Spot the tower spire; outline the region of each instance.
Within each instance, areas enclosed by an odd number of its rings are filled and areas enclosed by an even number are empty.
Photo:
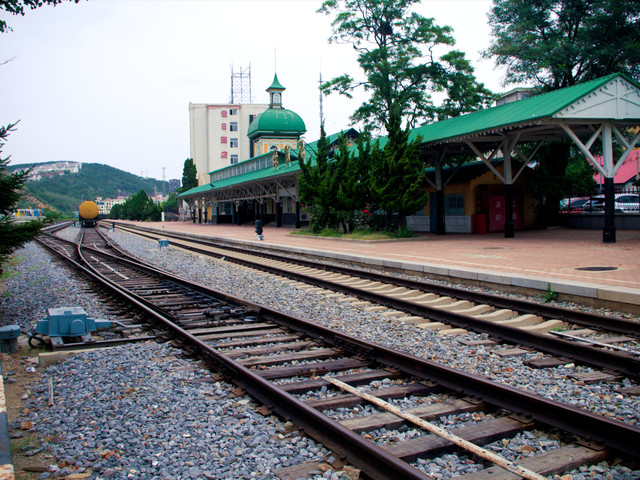
[[[282,93],[285,89],[285,87],[281,85],[277,77],[277,73],[275,73],[273,81],[271,85],[266,90],[270,95],[270,108],[282,108]]]

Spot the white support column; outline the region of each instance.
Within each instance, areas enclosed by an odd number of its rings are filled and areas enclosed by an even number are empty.
[[[515,235],[515,229],[513,219],[513,190],[512,157],[512,152],[519,139],[519,135],[512,139],[506,137],[502,143],[502,150],[504,163],[503,167],[504,175],[504,187],[505,216],[504,237],[507,238],[513,238]]]
[[[488,158],[481,152],[477,148],[471,141],[467,140],[465,142],[474,152],[500,180],[501,182],[506,183],[504,178],[491,163],[491,161],[496,154],[500,149],[501,147],[496,148],[490,155]]]
[[[561,127],[584,154],[597,171],[603,175],[604,179],[605,211],[605,223],[603,229],[603,242],[612,243],[616,242],[615,219],[615,212],[614,177],[624,161],[640,139],[640,131],[635,135],[631,142],[627,141],[611,121],[603,121],[595,132],[584,145],[567,124],[560,123]],[[599,164],[590,150],[597,138],[601,138],[603,165]],[[614,158],[613,145],[613,135],[615,135],[620,144],[625,148],[617,163]]]
[[[604,214],[603,243],[616,243],[615,214],[614,176],[617,169],[613,157],[612,134],[612,126],[611,122],[603,122],[602,139],[603,163],[604,170],[607,174],[604,180],[605,210]]]

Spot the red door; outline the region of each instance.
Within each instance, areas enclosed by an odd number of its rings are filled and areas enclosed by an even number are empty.
[[[504,231],[505,221],[505,212],[504,187],[499,185],[489,187],[489,231],[492,232]],[[523,227],[523,193],[522,188],[513,187],[512,193],[513,211],[513,221],[515,230],[521,230]]]

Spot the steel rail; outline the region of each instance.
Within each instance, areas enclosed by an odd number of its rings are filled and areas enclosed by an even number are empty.
[[[470,290],[389,276],[374,272],[336,265],[331,265],[304,259],[294,259],[280,255],[266,252],[260,252],[251,250],[249,254],[269,259],[352,276],[428,293],[435,293],[442,296],[450,296],[463,300],[492,305],[497,308],[513,309],[522,313],[542,316],[546,318],[553,318],[590,328],[601,329],[605,324],[607,330],[623,334],[640,335],[640,322],[630,320],[615,316],[606,316],[539,303],[516,298],[510,298]],[[203,244],[240,253],[247,253],[247,250],[224,243],[200,237],[176,234],[171,232],[156,233],[137,226],[117,226],[122,229],[130,229]],[[205,254],[216,255],[204,250],[200,250],[195,247],[179,245],[179,247]],[[236,259],[225,254],[225,259],[229,261]],[[148,238],[156,238],[149,235],[142,235]]]
[[[312,437],[362,470],[381,480],[397,480],[398,475],[409,480],[430,480],[430,477],[346,428],[255,374],[250,370],[216,351],[213,347],[183,329],[146,300],[111,281],[98,272],[89,270],[95,280],[116,293],[147,313],[173,333],[199,350],[206,361],[217,370],[221,371],[235,383],[246,390],[249,394],[285,418],[289,418],[297,425],[303,428]],[[211,295],[233,298],[229,295],[210,290]],[[244,305],[252,302],[240,302]]]
[[[534,393],[497,383],[485,377],[472,375],[413,355],[393,350],[381,345],[356,338],[304,320],[241,299],[241,305],[254,305],[263,318],[325,341],[330,344],[358,355],[362,355],[382,365],[399,369],[405,373],[429,381],[434,381],[460,394],[480,397],[488,403],[530,417],[543,424],[560,429],[605,445],[632,458],[637,454],[637,446],[640,442],[640,428],[606,418],[573,406],[569,406]],[[151,313],[174,332],[178,333],[200,350],[229,377],[255,397],[285,417],[293,418],[315,438],[345,457],[356,466],[364,470],[374,462],[382,461],[388,455],[377,447],[365,455],[345,451],[346,445],[353,445],[359,449],[363,444],[363,438],[339,426],[330,426],[325,417],[284,392],[192,335],[153,309],[148,308]],[[196,284],[199,291],[206,292],[215,297],[233,297],[200,284]],[[137,298],[136,302],[148,307],[150,303],[136,296],[122,287],[114,286],[124,295]],[[387,467],[376,466],[376,478],[387,478],[380,475]],[[170,274],[169,280],[185,283],[193,283]],[[389,478],[397,479],[398,466],[394,464]],[[140,269],[145,270],[149,267],[141,262]],[[407,476],[404,478],[427,478]]]
[[[595,346],[574,342],[560,338],[528,331],[518,328],[434,307],[423,305],[346,285],[334,283],[270,265],[268,266],[257,264],[248,260],[225,256],[225,260],[270,273],[276,273],[281,276],[320,287],[340,292],[414,315],[419,316],[465,329],[488,334],[494,338],[536,349],[560,358],[570,358],[574,361],[604,370],[616,372],[634,379],[640,379],[640,358],[613,351],[604,350]],[[179,246],[202,254],[211,254],[211,252],[194,247]],[[510,305],[511,310],[519,306]]]

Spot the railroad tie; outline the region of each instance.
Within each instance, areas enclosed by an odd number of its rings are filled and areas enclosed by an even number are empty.
[[[495,322],[501,325],[503,325],[514,327],[522,327],[534,325],[539,324],[544,321],[543,317],[535,315],[530,314],[526,314],[507,320],[503,320]]]
[[[427,322],[431,321],[430,320],[426,318],[417,316],[403,316],[405,317],[400,317],[396,319],[399,321],[403,321],[411,323],[419,324]]]
[[[477,305],[468,309],[464,310],[459,310],[457,313],[465,315],[474,316],[479,316],[488,312],[492,311],[492,307],[489,305],[483,304],[481,305]]]
[[[450,297],[439,297],[432,300],[419,300],[413,299],[412,302],[421,305],[433,307],[436,307],[450,304],[457,301]]]
[[[415,415],[404,412],[396,406],[379,398],[366,393],[339,380],[328,375],[323,378],[337,387],[359,397],[404,419],[437,436],[447,440],[471,453],[491,462],[498,466],[524,478],[528,480],[546,480],[546,478],[503,457],[491,451],[470,442],[446,430]]]
[[[413,303],[417,303],[421,301],[433,300],[439,298],[439,296],[433,293],[424,293],[417,291],[408,293],[405,297],[404,294],[401,294],[396,297]],[[389,295],[393,297],[395,295]]]
[[[567,328],[568,324],[560,320],[552,319],[538,324],[527,326],[522,327],[522,329],[530,332],[547,333],[553,330],[561,328]]]
[[[516,313],[511,310],[501,309],[497,310],[478,316],[479,320],[480,319],[491,321],[496,321],[507,320],[513,318]]]
[[[444,305],[437,306],[437,308],[445,311],[458,312],[465,310],[467,310],[475,305],[471,302],[465,300],[455,301],[455,302]]]
[[[462,328],[452,328],[448,329],[443,329],[438,332],[438,334],[443,335],[450,335],[465,334],[469,333],[468,331]]]
[[[453,328],[449,325],[439,322],[432,322],[428,321],[425,323],[421,323],[417,325],[415,325],[419,328],[426,330],[440,330],[449,329]]]

